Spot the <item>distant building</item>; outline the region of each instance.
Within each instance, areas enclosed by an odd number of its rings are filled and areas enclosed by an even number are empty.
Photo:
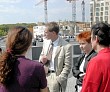
[[[91,24],[98,23],[99,22],[103,22],[110,23],[110,0],[91,0],[90,5],[90,19],[91,17],[90,21],[91,19]]]
[[[33,37],[36,38],[38,36],[43,36],[44,34],[45,26],[43,25],[41,26],[34,26],[33,29]]]
[[[74,22],[72,21],[61,21],[56,23],[60,24],[59,25],[60,31],[59,30],[59,35],[70,35],[71,36],[76,35],[82,31],[88,30],[92,30],[90,28],[90,22],[76,22],[74,27]],[[45,25],[43,22],[38,22],[37,26],[33,26],[33,38],[36,38],[40,36],[42,37],[44,33]]]

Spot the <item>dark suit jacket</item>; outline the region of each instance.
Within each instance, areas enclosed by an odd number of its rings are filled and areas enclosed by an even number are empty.
[[[85,76],[80,76],[78,75],[82,73],[79,69],[80,66],[85,56],[84,52],[83,54],[81,54],[77,61],[73,66],[72,70],[73,74],[74,77],[77,78],[76,85],[78,85],[82,86],[83,77]],[[86,72],[86,68],[88,63],[92,57],[96,56],[97,53],[93,50],[86,56],[85,61],[85,63],[83,68],[84,72]]]

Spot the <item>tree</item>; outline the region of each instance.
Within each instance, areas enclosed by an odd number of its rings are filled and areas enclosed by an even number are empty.
[[[0,36],[4,36],[8,33],[2,30],[0,30]]]

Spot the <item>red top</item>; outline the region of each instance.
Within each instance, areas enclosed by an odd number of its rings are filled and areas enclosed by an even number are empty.
[[[87,71],[86,69],[86,74],[83,81],[82,91],[80,92],[110,92],[110,48],[106,48],[104,49],[103,49],[100,51],[99,52],[94,58],[92,58],[88,64]]]

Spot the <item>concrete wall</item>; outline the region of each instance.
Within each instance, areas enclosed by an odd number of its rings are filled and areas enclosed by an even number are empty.
[[[33,56],[27,55],[33,58],[29,58],[33,60],[38,60],[41,52],[42,51],[42,47],[40,46],[41,47],[33,46],[32,47],[32,53],[31,51],[32,55]],[[78,44],[73,44],[72,56],[73,60],[73,64],[74,64],[81,53],[81,51]]]

